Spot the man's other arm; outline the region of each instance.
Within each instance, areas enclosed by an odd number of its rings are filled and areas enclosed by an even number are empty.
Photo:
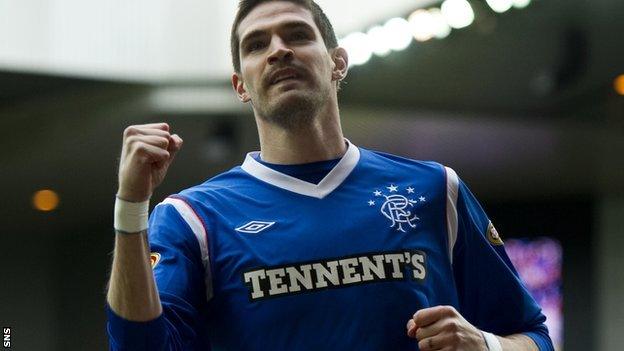
[[[407,324],[407,335],[418,340],[418,344],[421,351],[436,350],[443,348],[448,348],[452,350],[490,350],[486,343],[485,334],[461,316],[459,312],[451,306],[435,306],[417,311]],[[514,334],[506,336],[500,336],[489,334],[498,339],[503,351],[539,351],[538,347],[532,338],[524,334]]]

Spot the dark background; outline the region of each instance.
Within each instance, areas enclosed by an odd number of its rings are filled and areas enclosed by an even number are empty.
[[[453,33],[444,40],[413,44],[406,50],[352,69],[341,93],[341,112],[345,135],[357,145],[419,159],[433,159],[453,167],[477,195],[504,238],[551,235],[563,243],[564,350],[617,350],[624,340],[624,275],[620,248],[624,241],[624,163],[624,98],[613,90],[613,79],[624,72],[624,2],[617,0],[538,0],[525,9],[494,15],[483,2],[472,1],[478,20],[470,27]],[[166,195],[195,184],[242,162],[245,152],[259,148],[251,111],[219,109],[190,109],[153,103],[153,96],[164,89],[230,89],[227,81],[187,85],[179,83],[146,84],[105,81],[0,70],[0,161],[2,192],[0,235],[0,325],[12,327],[15,350],[106,350],[104,295],[113,242],[112,211],[122,130],[129,124],[166,121],[185,139],[185,146],[152,201],[153,205]],[[43,188],[54,189],[62,197],[59,208],[51,212],[38,212],[31,206],[32,193]]]

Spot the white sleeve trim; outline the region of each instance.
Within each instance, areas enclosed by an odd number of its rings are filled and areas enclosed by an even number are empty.
[[[452,265],[453,261],[453,249],[457,239],[458,225],[458,220],[457,203],[459,184],[459,179],[455,171],[449,167],[445,167],[446,175],[447,192],[446,201],[446,212],[447,226],[448,240],[449,258]]]
[[[208,245],[207,238],[207,233],[203,223],[191,206],[183,200],[175,198],[167,198],[160,204],[170,204],[175,208],[190,228],[195,236],[199,244],[201,254],[201,258],[204,271],[207,299],[209,301],[212,297],[213,293]]]

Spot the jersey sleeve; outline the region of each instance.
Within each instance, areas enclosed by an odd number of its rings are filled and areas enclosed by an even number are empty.
[[[184,208],[185,202],[179,199],[168,199],[157,205],[150,216],[148,234],[153,271],[164,313],[154,320],[146,322],[135,322],[126,320],[115,314],[109,307],[107,308],[108,322],[107,328],[111,350],[162,350],[209,349],[205,328],[205,317],[201,311],[205,311],[210,289],[205,286],[210,280],[207,268],[206,246],[200,243],[198,236],[205,233],[197,233],[197,221],[189,220],[188,216],[194,214]]]
[[[553,346],[544,323],[546,319],[538,305],[519,278],[518,274],[505,251],[503,242],[493,225],[476,199],[465,184],[455,174],[456,218],[456,236],[452,238],[451,254],[455,281],[459,299],[460,314],[479,329],[502,336],[520,333],[527,335],[535,342],[540,350],[553,350]],[[451,182],[453,177],[447,177]]]

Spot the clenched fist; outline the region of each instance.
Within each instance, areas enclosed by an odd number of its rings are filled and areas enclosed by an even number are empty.
[[[487,350],[486,344],[480,331],[475,327],[463,318],[457,310],[451,306],[436,306],[417,311],[407,324],[407,336],[418,339],[418,346],[421,351],[438,350],[461,351],[474,351]]]
[[[163,180],[176,152],[180,150],[183,141],[177,134],[170,134],[169,124],[163,123],[156,123],[154,124],[134,125],[125,129],[123,136],[123,142],[119,170],[119,187],[117,196],[124,200],[134,202],[141,202],[149,199],[155,189]]]

